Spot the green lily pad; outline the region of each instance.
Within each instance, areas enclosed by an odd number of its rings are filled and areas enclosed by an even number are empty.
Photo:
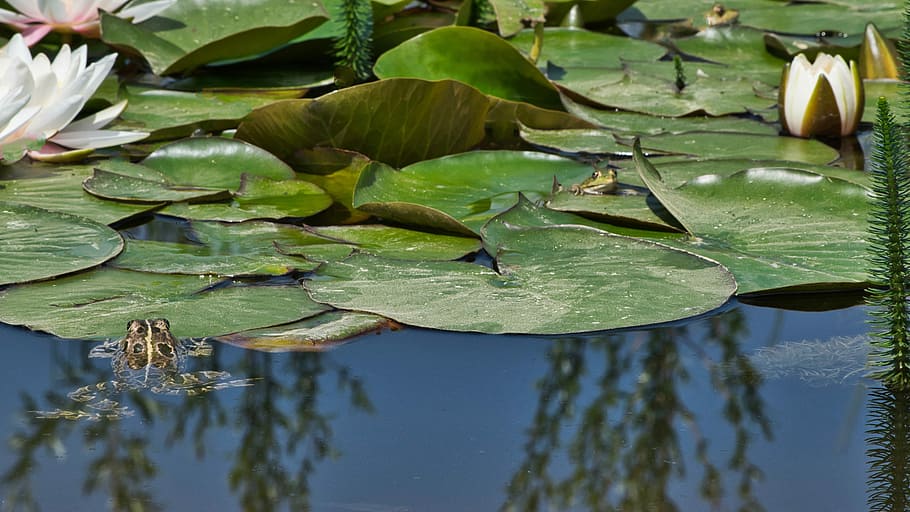
[[[321,146],[328,146],[356,151],[374,159],[396,167],[439,156],[466,151],[483,140],[485,119],[490,106],[487,96],[467,85],[447,80],[433,82],[403,78],[394,78],[344,89],[313,100],[286,100],[257,110],[245,118],[238,129],[236,138],[256,144],[287,162],[292,162],[296,152]]]
[[[492,33],[471,27],[443,27],[422,34],[409,40],[380,56],[374,67],[374,72],[379,78],[406,77],[430,80],[453,79],[470,85],[489,95],[514,101],[524,102],[550,109],[563,109],[557,90],[542,73],[510,44]]]
[[[554,195],[547,201],[546,206],[551,209],[563,212],[569,212],[609,223],[631,226],[642,229],[646,229],[666,231],[679,231],[674,218],[665,211],[662,205],[645,190],[624,189],[620,183],[620,194],[592,195],[576,195],[568,190],[564,190]]]
[[[302,218],[311,216],[324,210],[332,204],[332,198],[319,187],[307,181],[295,179],[275,180],[263,177],[243,175],[240,188],[233,196],[231,203],[174,203],[161,210],[162,214],[194,220],[207,220],[229,222],[240,222],[256,219]]]
[[[694,36],[674,40],[676,47],[686,54],[715,63],[724,65],[728,70],[734,70],[740,76],[774,85],[779,82],[784,61],[766,52],[765,31],[735,24],[735,26],[711,29],[706,30]],[[698,62],[688,61],[683,63],[687,76],[695,73],[701,67]]]
[[[211,92],[197,93],[167,90],[131,85],[127,85],[121,89],[116,100],[128,100],[128,107],[110,127],[114,130],[139,130],[151,132],[146,141],[154,141],[172,139],[189,136],[197,130],[207,133],[216,133],[237,127],[241,119],[255,109],[275,102],[276,98],[265,95],[243,94],[222,92],[216,93]]]
[[[632,112],[596,109],[564,98],[563,102],[569,112],[589,122],[626,136],[639,135],[643,136],[648,135],[677,134],[696,131],[713,132],[748,133],[766,135],[778,135],[779,127],[751,119],[731,116],[713,117],[706,116],[666,117],[654,116]]]
[[[534,152],[504,151],[475,151],[421,162],[397,171],[381,164],[374,164],[362,172],[354,197],[354,207],[396,222],[470,235],[478,233],[481,226],[491,218],[516,204],[519,191],[534,199],[547,198],[551,191],[554,177],[562,183],[579,183],[592,174],[592,167],[565,158]]]
[[[762,89],[772,89],[772,85],[762,83],[733,69],[728,69],[723,66],[703,62],[687,66],[687,83],[681,91],[676,90],[674,64],[670,62],[640,63],[627,63],[623,75],[608,74],[601,77],[573,74],[571,68],[564,78],[555,79],[557,84],[600,105],[657,116],[679,117],[694,114],[707,114],[713,116],[744,113],[766,109],[776,104],[776,97],[762,97],[755,93]]]
[[[104,224],[113,224],[157,209],[161,204],[140,205],[101,200],[83,190],[82,185],[83,181],[91,176],[93,171],[91,166],[53,167],[29,166],[28,172],[35,176],[18,179],[0,179],[0,201],[37,207],[76,215]],[[3,170],[8,168],[0,168],[0,177],[3,177]]]
[[[654,43],[625,37],[616,36],[580,29],[552,27],[547,27],[544,32],[543,46],[537,62],[544,63],[550,62],[561,68],[620,69],[625,61],[656,61],[667,52],[666,48]],[[525,30],[508,41],[526,54],[530,52],[534,38],[534,30]]]
[[[546,9],[543,0],[489,0],[490,4],[495,12],[496,16],[496,20],[500,35],[507,37],[515,34],[524,28],[524,22],[541,23],[545,22],[545,15]]]
[[[303,351],[307,352],[328,350],[350,341],[356,336],[386,328],[394,328],[397,324],[389,319],[372,314],[346,311],[328,311],[319,315],[288,324],[215,337],[215,340],[248,349],[269,352]]]
[[[118,233],[105,225],[82,217],[20,204],[0,202],[0,255],[0,285],[42,280],[96,266],[116,256],[123,249],[123,242]]]
[[[522,227],[520,215],[509,212],[491,222],[497,226],[489,241],[496,247],[498,273],[480,265],[456,262],[404,262],[357,253],[344,261],[328,263],[317,270],[315,279],[304,283],[315,300],[342,308],[379,314],[410,325],[439,329],[493,333],[557,334],[620,328],[673,320],[703,313],[722,305],[736,289],[731,275],[716,263],[667,247],[582,226]]]
[[[789,137],[723,133],[692,132],[678,135],[665,135],[641,138],[642,148],[652,151],[692,156],[704,159],[739,158],[749,158],[759,160],[785,160],[815,164],[830,163],[839,157],[838,151],[817,140]]]
[[[168,180],[162,173],[144,166],[121,161],[107,161],[99,164],[104,167],[96,168],[91,177],[82,182],[85,191],[99,198],[138,203],[160,204],[161,202],[191,200],[224,200],[231,196],[225,189],[179,185]]]
[[[331,226],[311,228],[315,233],[350,245],[359,251],[394,259],[415,260],[455,260],[480,250],[480,242],[475,238],[430,233],[374,224],[374,225],[340,226]],[[284,252],[297,253],[297,250],[288,245],[279,244],[279,248]],[[306,247],[303,247],[302,255],[306,255]]]
[[[312,302],[302,287],[292,284],[281,286],[247,286],[236,284],[207,288],[218,283],[215,279],[198,276],[169,275],[103,268],[94,271],[47,282],[9,288],[0,292],[0,321],[50,333],[63,338],[82,339],[122,338],[127,322],[132,319],[165,317],[170,321],[174,333],[180,337],[200,337],[221,335],[291,322],[321,313],[327,307]]]
[[[163,75],[184,72],[215,61],[248,57],[270,50],[306,33],[325,21],[328,16],[320,2],[301,2],[289,8],[287,0],[249,0],[228,5],[216,0],[198,0],[192,1],[176,2],[158,16],[138,25],[103,12],[101,20],[102,39],[109,45],[133,49],[147,59],[156,74]]]
[[[635,163],[642,178],[664,206],[694,237],[684,242],[666,241],[671,245],[711,258],[727,266],[735,276],[743,294],[788,291],[825,290],[864,287],[866,278],[867,236],[867,189],[849,182],[797,169],[751,169],[728,176],[704,175],[675,190],[663,182],[657,169],[645,158],[636,144]]]
[[[160,172],[171,182],[177,185],[195,187],[221,188],[236,191],[241,187],[243,176],[256,176],[276,180],[291,179],[295,177],[293,170],[275,156],[255,146],[240,141],[213,137],[200,137],[182,140],[161,147],[144,159],[141,164]]]

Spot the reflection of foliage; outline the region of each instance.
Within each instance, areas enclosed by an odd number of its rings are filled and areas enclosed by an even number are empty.
[[[577,500],[592,510],[677,510],[676,505],[667,492],[671,478],[684,475],[683,452],[676,432],[681,422],[694,434],[695,457],[702,467],[701,492],[706,501],[717,505],[723,496],[720,470],[708,457],[708,441],[700,434],[693,412],[685,405],[677,387],[689,378],[679,356],[678,344],[686,339],[686,328],[669,328],[647,332],[640,348],[623,337],[609,336],[587,345],[583,339],[564,339],[555,342],[549,353],[550,371],[537,383],[540,390],[538,406],[525,448],[526,460],[516,472],[509,486],[508,502],[503,509],[526,511],[569,508]],[[711,374],[713,383],[725,398],[724,415],[736,432],[736,445],[726,466],[742,475],[738,489],[744,509],[761,509],[752,495],[751,483],[760,472],[746,458],[749,439],[745,424],[748,419],[759,424],[767,437],[771,433],[762,418],[762,404],[756,389],[759,379],[746,358],[739,355],[736,338],[744,327],[740,313],[734,312],[714,320],[709,339],[721,346],[723,359]],[[597,381],[597,394],[578,414],[580,421],[565,449],[573,469],[569,477],[560,482],[550,474],[550,466],[561,444],[562,431],[577,413],[582,387],[582,379],[588,368],[587,361],[596,349],[603,352],[604,371]],[[637,354],[642,354],[640,373],[628,389],[623,377],[627,377]]]
[[[243,388],[239,403],[242,414],[231,424],[226,407],[219,400],[219,392],[195,396],[163,397],[139,391],[131,392],[120,398],[138,411],[136,416],[144,425],[140,431],[129,430],[131,420],[81,422],[62,419],[33,419],[9,440],[19,459],[2,475],[4,510],[39,510],[39,499],[31,492],[30,475],[37,468],[39,451],[47,449],[59,457],[66,452],[65,440],[83,438],[93,459],[89,462],[83,486],[85,494],[105,492],[114,510],[158,510],[164,507],[154,502],[149,491],[149,482],[157,476],[159,464],[147,450],[157,444],[150,439],[154,432],[165,433],[168,445],[191,433],[196,458],[205,458],[207,437],[211,430],[231,426],[243,432],[239,439],[234,464],[229,474],[231,488],[240,492],[239,500],[248,511],[278,508],[285,499],[292,510],[309,510],[308,478],[319,461],[334,454],[330,416],[319,409],[320,380],[334,376],[339,390],[348,394],[351,404],[359,410],[373,411],[362,382],[351,374],[347,367],[330,364],[326,354],[316,353],[289,354],[285,357],[249,351],[230,371],[235,374],[262,376],[253,386]],[[56,357],[54,361],[63,378],[40,400],[61,408],[68,407],[67,391],[88,381],[109,379],[110,370],[90,364],[83,349],[79,354]],[[39,409],[39,400],[26,394],[23,398],[23,413]],[[287,363],[282,372],[294,378],[274,376],[273,361],[282,357]],[[213,369],[221,369],[217,356],[205,365]]]
[[[910,323],[910,312],[907,305],[910,274],[910,177],[910,163],[907,159],[905,141],[886,100],[880,97],[874,133],[873,156],[869,172],[873,193],[873,199],[870,211],[870,264],[869,279],[876,287],[870,290],[868,302],[872,309],[872,323],[876,328],[873,345],[877,348],[873,364],[886,368],[874,374],[889,386],[904,390],[910,389],[910,339],[907,334]]]
[[[910,395],[904,391],[897,391],[884,388],[870,389],[869,410],[867,419],[868,495],[868,504],[870,512],[894,512],[910,510]]]
[[[357,81],[363,81],[370,77],[372,64],[372,48],[373,26],[372,6],[369,0],[338,0],[337,16],[343,31],[342,35],[337,39],[335,47],[339,66],[350,70],[353,74],[353,78]]]

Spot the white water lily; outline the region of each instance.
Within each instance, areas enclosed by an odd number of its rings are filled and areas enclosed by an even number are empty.
[[[797,55],[790,64],[785,65],[779,93],[780,118],[784,129],[793,135],[801,137],[823,136],[834,137],[848,135],[855,132],[862,116],[864,104],[864,90],[856,64],[852,60],[848,66],[842,57],[819,53],[811,64],[803,54]]]
[[[32,46],[52,31],[67,33],[78,33],[86,37],[98,38],[99,34],[100,18],[100,11],[105,11],[125,19],[131,19],[133,23],[139,23],[153,17],[177,1],[175,0],[157,0],[141,3],[124,0],[6,0],[8,4],[19,12],[0,9],[0,22],[12,26],[21,31],[28,46]]]
[[[147,137],[149,133],[99,130],[118,116],[127,105],[124,101],[76,122],[72,121],[109,73],[116,58],[116,54],[109,55],[94,63],[87,65],[87,50],[84,45],[73,51],[64,44],[52,62],[43,54],[32,57],[21,35],[17,34],[0,51],[0,117],[0,159],[15,160],[23,156],[28,145],[46,141],[50,153],[60,152],[61,148],[82,149],[86,150],[133,142]]]

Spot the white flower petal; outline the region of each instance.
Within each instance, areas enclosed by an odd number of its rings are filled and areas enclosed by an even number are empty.
[[[104,130],[72,131],[64,130],[48,140],[64,147],[81,149],[109,147],[138,141],[148,137],[149,133],[143,132],[120,131]]]
[[[30,17],[39,19],[44,17],[42,12],[38,5],[38,0],[7,0],[7,3],[16,10]]]
[[[0,23],[4,23],[16,25],[17,27],[32,21],[32,18],[18,13],[0,8]]]
[[[121,18],[132,18],[133,23],[140,23],[158,14],[174,4],[177,0],[157,0],[135,5],[131,4],[115,14]]]
[[[26,107],[16,113],[0,131],[0,149],[5,144],[26,138],[24,132],[28,122],[41,110],[37,107]]]
[[[64,131],[74,131],[97,130],[109,124],[121,114],[128,104],[127,99],[87,117],[71,123],[67,127]]]

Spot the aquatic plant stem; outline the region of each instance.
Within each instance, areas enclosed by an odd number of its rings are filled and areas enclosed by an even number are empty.
[[[869,222],[870,242],[870,257],[869,280],[873,284],[866,302],[872,307],[870,324],[874,325],[872,363],[883,368],[873,374],[890,388],[900,390],[910,390],[910,341],[907,330],[910,325],[910,312],[907,305],[910,264],[908,260],[908,242],[910,238],[910,173],[908,169],[907,150],[902,131],[890,110],[887,100],[879,98],[876,124],[874,129],[872,158],[869,173],[873,193]]]
[[[372,74],[372,61],[373,15],[370,0],[340,0],[339,10],[336,14],[339,22],[343,28],[343,33],[335,42],[335,48],[338,67],[353,74],[353,80],[338,80],[343,85],[348,81],[354,82],[367,80]]]

